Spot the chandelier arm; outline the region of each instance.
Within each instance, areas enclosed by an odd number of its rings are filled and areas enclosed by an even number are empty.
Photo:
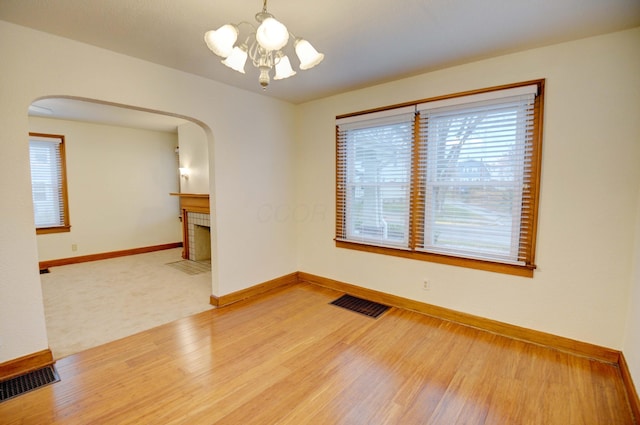
[[[248,49],[248,55],[251,60],[253,64],[256,68],[265,67],[272,68],[277,62],[274,57],[274,51],[268,51],[263,48],[254,40],[251,44]]]
[[[277,50],[273,56],[273,64],[274,66],[279,64],[282,59],[283,56],[285,56],[282,50]]]
[[[241,25],[247,25],[251,28],[252,32],[255,32],[256,30],[256,26],[253,24],[247,21],[242,21],[234,25],[239,29]]]
[[[254,43],[252,44],[255,44],[255,33],[251,33],[245,38],[244,43],[244,44],[248,46],[250,45],[249,42],[253,35],[254,39]]]
[[[235,25],[237,26],[241,26],[239,25],[245,24],[250,26],[255,29],[255,27],[253,23],[246,21],[242,21]]]
[[[249,47],[248,52],[249,58],[251,59],[254,66],[257,67],[259,66],[259,59],[261,55],[259,51],[259,47],[258,43],[254,41]]]

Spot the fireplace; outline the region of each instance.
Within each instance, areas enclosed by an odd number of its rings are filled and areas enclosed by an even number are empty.
[[[210,215],[206,214],[187,211],[186,214],[187,234],[188,236],[185,245],[188,245],[188,259],[194,261],[211,260],[211,247],[210,243],[211,239],[210,230]]]
[[[203,261],[211,259],[211,236],[210,232],[211,224],[209,201],[209,194],[197,194],[171,193],[171,195],[180,197],[180,201],[181,217],[183,225],[183,258],[195,261]]]

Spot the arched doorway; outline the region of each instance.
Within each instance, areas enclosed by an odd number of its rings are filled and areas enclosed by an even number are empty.
[[[67,232],[37,235],[38,249],[41,263],[67,259],[41,276],[49,341],[56,359],[208,308],[211,291],[211,265],[201,273],[186,272],[170,265],[182,262],[181,249],[174,246],[182,240],[182,226],[178,199],[169,195],[187,186],[208,192],[209,181],[207,137],[202,128],[189,118],[85,99],[62,97],[53,97],[36,100],[29,109],[29,129],[38,133],[64,134],[71,229]],[[189,156],[179,152],[190,152],[199,161],[189,161],[190,174],[187,182],[178,171]],[[180,132],[189,135],[181,141]],[[197,296],[197,304],[190,303]]]

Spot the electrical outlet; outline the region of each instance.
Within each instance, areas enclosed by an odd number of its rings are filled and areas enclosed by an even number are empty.
[[[78,247],[77,248],[77,244],[73,244],[71,245],[71,249],[73,252],[77,251]]]
[[[424,279],[423,284],[423,290],[430,290],[431,288],[431,283],[428,279]]]

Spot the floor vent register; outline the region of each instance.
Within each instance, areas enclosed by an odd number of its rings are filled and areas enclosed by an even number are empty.
[[[376,319],[391,307],[371,301],[346,294],[331,302],[330,304],[338,306]]]
[[[59,376],[53,365],[51,365],[13,378],[0,382],[0,402],[5,401],[41,387],[47,385],[60,381]]]

